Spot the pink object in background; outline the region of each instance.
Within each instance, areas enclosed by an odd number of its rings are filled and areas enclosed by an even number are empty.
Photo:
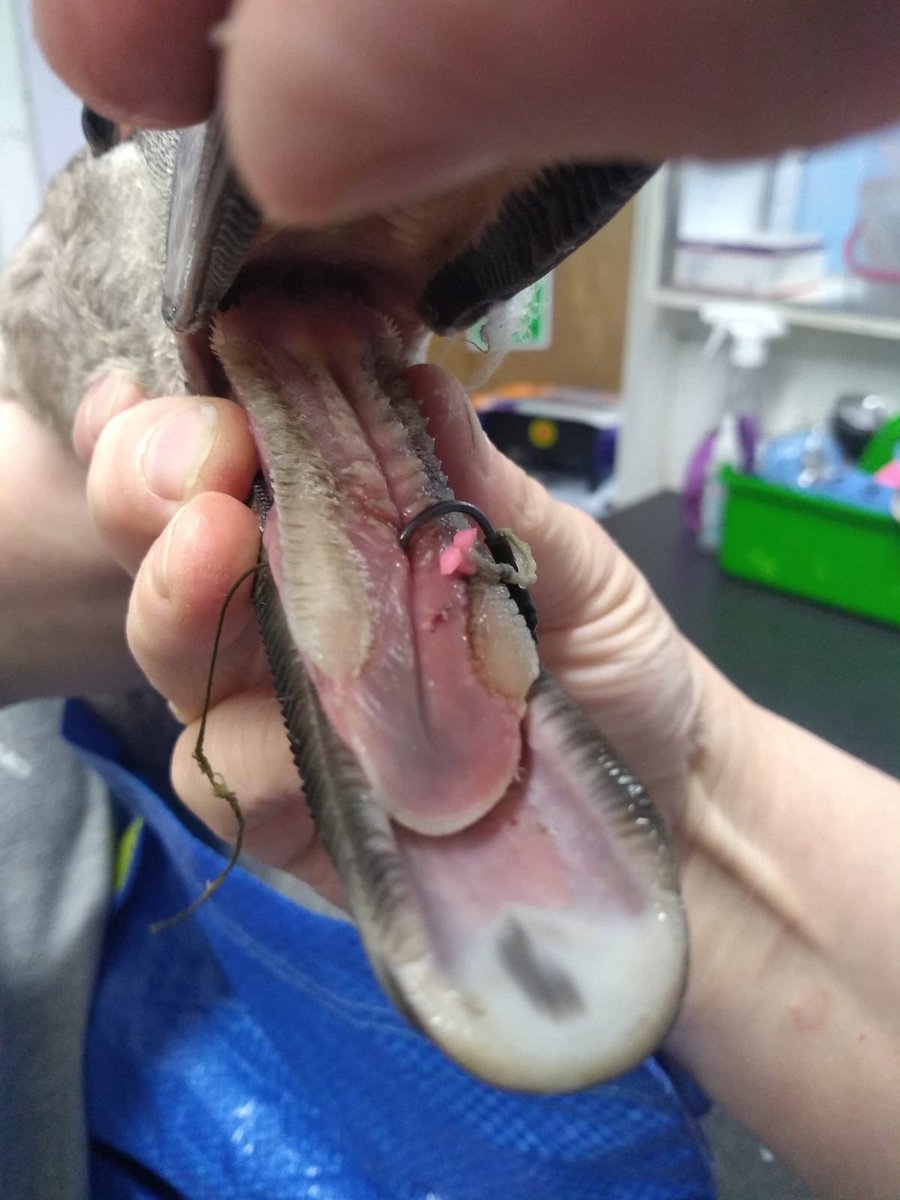
[[[900,459],[895,459],[883,466],[875,473],[874,477],[877,482],[887,487],[900,489]]]

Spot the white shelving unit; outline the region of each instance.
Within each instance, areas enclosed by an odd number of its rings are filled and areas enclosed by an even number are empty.
[[[20,12],[12,0],[0,0],[0,266],[5,261],[26,231],[39,206],[41,190],[33,139],[31,117],[21,45]]]
[[[664,488],[678,488],[693,447],[718,418],[726,366],[724,353],[710,359],[702,353],[709,331],[698,314],[715,296],[671,287],[667,279],[675,219],[676,192],[671,168],[665,168],[638,199],[623,391],[623,434],[617,474],[619,503],[631,503]],[[781,432],[823,418],[839,394],[876,390],[900,395],[900,315],[866,311],[864,295],[842,281],[801,302],[773,304],[788,326],[788,335],[773,344],[767,378],[771,387],[764,417],[769,432]]]
[[[900,318],[868,312],[859,307],[844,307],[841,302],[839,283],[832,285],[834,298],[790,303],[765,301],[766,308],[773,309],[782,317],[790,328],[822,330],[885,339],[900,340]],[[663,308],[683,312],[699,312],[700,308],[721,297],[705,293],[661,285],[650,290],[650,301]]]

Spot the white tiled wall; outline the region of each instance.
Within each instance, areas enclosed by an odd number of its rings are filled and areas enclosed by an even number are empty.
[[[19,18],[19,27],[22,32],[23,66],[31,112],[31,123],[39,182],[45,184],[83,144],[81,125],[81,103],[50,70],[31,31],[31,0],[11,0]]]
[[[19,26],[19,11],[12,0],[0,0],[0,263],[6,259],[25,231],[38,207],[40,193],[22,60],[22,41]]]
[[[81,143],[79,102],[52,73],[43,59],[32,34],[30,23],[30,0],[0,0],[0,267],[18,243],[39,208],[42,191],[49,177],[64,164]]]

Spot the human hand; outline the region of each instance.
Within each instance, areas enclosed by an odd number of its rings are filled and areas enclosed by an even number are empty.
[[[540,611],[541,656],[643,780],[673,829],[691,932],[688,990],[668,1045],[704,1087],[825,1195],[894,1196],[900,1161],[884,1158],[895,1110],[898,966],[878,931],[900,920],[894,849],[900,830],[897,784],[754,705],[733,688],[681,637],[637,571],[590,518],[555,502],[487,443],[458,385],[441,375],[428,415],[458,493],[530,542],[541,577],[533,592]],[[138,661],[187,722],[173,761],[173,783],[184,801],[222,837],[234,838],[233,818],[226,804],[212,796],[192,757],[216,622],[226,591],[257,556],[258,528],[243,500],[257,463],[241,409],[227,401],[168,398],[133,407],[78,444],[90,461],[89,490],[94,517],[121,561],[137,573],[128,620],[130,644]],[[304,806],[249,600],[249,583],[238,594],[226,620],[213,691],[206,746],[211,762],[238,795],[248,823],[246,847],[256,858],[301,877],[328,899],[340,902],[339,886]],[[217,433],[200,468],[185,462],[182,484],[170,472],[166,505],[149,491],[140,448],[164,418],[186,413],[205,403],[216,407]],[[848,1126],[845,1106],[828,1103],[837,1094],[848,1100],[856,1119]],[[871,922],[872,910],[883,912],[886,925]]]
[[[747,156],[836,138],[895,119],[900,111],[896,74],[900,7],[874,0],[848,5],[841,0],[765,0],[749,6],[714,0],[659,5],[652,0],[495,0],[434,0],[425,7],[410,0],[349,0],[338,5],[324,0],[215,0],[164,6],[121,0],[34,0],[35,23],[49,61],[79,94],[107,115],[146,125],[184,124],[205,118],[220,87],[236,163],[265,211],[288,222],[316,224],[420,197],[498,168],[585,158],[633,157],[655,161],[674,155]]]

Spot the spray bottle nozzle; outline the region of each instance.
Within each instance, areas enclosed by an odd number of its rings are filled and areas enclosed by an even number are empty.
[[[787,333],[786,321],[774,308],[764,305],[723,302],[704,305],[700,311],[701,319],[710,325],[710,332],[703,349],[704,357],[714,357],[727,338],[731,337],[730,356],[732,364],[740,368],[752,369],[764,366],[768,359],[770,341]]]

